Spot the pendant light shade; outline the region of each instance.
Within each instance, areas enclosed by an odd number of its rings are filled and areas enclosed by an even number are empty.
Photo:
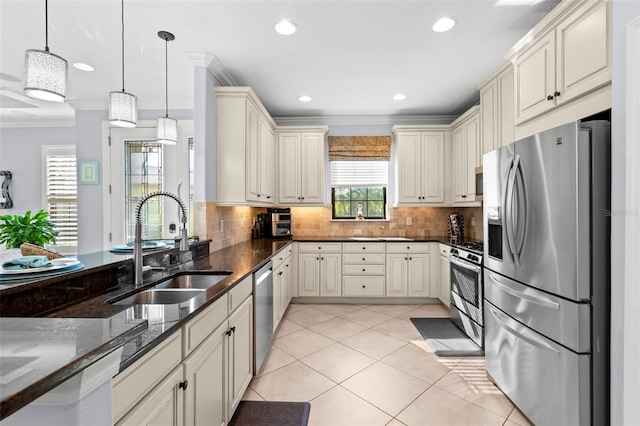
[[[135,95],[122,91],[115,91],[110,93],[109,119],[111,125],[130,128],[136,127],[137,123],[137,98]]]
[[[66,93],[68,69],[68,62],[63,58],[50,52],[48,45],[48,2],[45,0],[45,50],[30,49],[25,51],[25,74],[24,78],[25,84],[24,90],[25,94],[33,98],[43,100],[55,102],[64,102],[66,97]]]
[[[157,119],[157,137],[159,143],[168,144],[177,144],[177,120],[167,117],[161,117]]]
[[[122,47],[122,90],[110,92],[109,119],[111,125],[119,127],[133,128],[137,126],[137,97],[134,95],[125,91],[125,58],[124,13],[124,0],[121,0]]]
[[[165,41],[165,108],[165,117],[158,118],[157,123],[157,139],[159,143],[171,145],[177,144],[177,120],[173,119],[168,116],[168,42],[175,39],[174,35],[166,31],[159,31],[158,36]]]

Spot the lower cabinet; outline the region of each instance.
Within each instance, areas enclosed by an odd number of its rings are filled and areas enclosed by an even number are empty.
[[[291,284],[292,280],[292,270],[291,257],[289,254],[273,272],[273,326],[274,334],[288,306],[292,296]]]
[[[299,267],[299,289],[298,294],[302,297],[311,296],[334,297],[342,295],[341,280],[342,273],[341,268],[341,257],[339,243],[337,246],[336,253],[326,253],[322,251],[322,245],[312,244],[308,245],[320,247],[318,251],[314,253],[304,252],[306,244],[300,244]],[[325,246],[334,246],[332,243]]]
[[[228,423],[239,403],[253,375],[253,312],[252,277],[251,275],[185,325],[185,326],[114,378],[113,393],[113,415],[117,425],[182,425],[193,426],[205,424],[223,426]]]
[[[407,244],[391,243],[387,245],[387,255],[386,259],[387,267],[386,292],[386,297],[430,297],[430,270],[429,243],[415,243]]]
[[[225,360],[227,355],[226,334],[229,325],[225,322],[214,331],[209,338],[184,361],[185,375],[188,385],[185,391],[186,397],[185,424],[192,425],[209,424],[213,426],[221,426],[226,424],[226,399]]]

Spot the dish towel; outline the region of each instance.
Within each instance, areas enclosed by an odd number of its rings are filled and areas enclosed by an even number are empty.
[[[35,268],[44,268],[54,266],[50,261],[49,263],[47,256],[25,256],[7,261],[2,264],[2,268],[6,270],[15,270]]]

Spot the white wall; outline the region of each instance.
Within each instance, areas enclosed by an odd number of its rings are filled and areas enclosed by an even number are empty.
[[[76,135],[73,127],[55,127],[53,128],[0,128],[0,170],[7,170],[12,172],[13,177],[9,187],[14,205],[12,209],[0,209],[0,215],[7,214],[22,214],[28,210],[36,211],[42,208],[43,189],[42,184],[42,165],[41,150],[43,145],[76,145]]]
[[[627,74],[627,25],[640,17],[640,1],[615,0],[613,4],[613,44],[612,155],[612,211],[617,213],[612,215],[611,280],[611,328],[611,425],[640,425],[640,401],[637,389],[640,382],[640,367],[638,363],[638,353],[633,348],[638,346],[640,338],[640,324],[636,321],[625,321],[625,309],[636,309],[636,318],[640,303],[636,300],[627,300],[628,295],[635,294],[632,287],[637,287],[638,283],[625,278],[625,224],[628,219],[625,199],[626,143],[638,143],[627,139],[625,128],[628,120],[635,120],[639,118],[627,116],[626,105],[628,93],[626,84]],[[629,76],[629,78],[638,78],[638,76]]]

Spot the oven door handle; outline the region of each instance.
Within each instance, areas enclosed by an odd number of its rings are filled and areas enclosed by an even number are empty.
[[[474,264],[470,262],[464,260],[458,257],[451,255],[448,256],[450,262],[465,269],[470,270],[476,273],[480,273],[481,269],[481,267]]]

